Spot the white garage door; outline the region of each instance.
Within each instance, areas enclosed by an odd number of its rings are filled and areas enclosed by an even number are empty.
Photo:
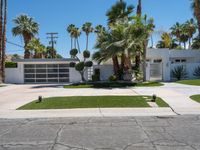
[[[69,82],[69,65],[67,64],[25,64],[24,67],[24,82],[27,83],[64,83]]]

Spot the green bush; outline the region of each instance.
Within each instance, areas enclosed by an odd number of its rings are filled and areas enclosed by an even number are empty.
[[[100,81],[100,76],[96,74],[94,75],[92,75],[92,80],[93,82]]]
[[[83,71],[85,66],[84,67],[84,62],[79,62],[79,63],[75,65],[75,69],[78,71]]]
[[[5,68],[17,68],[17,63],[13,62],[5,62]]]
[[[76,64],[75,62],[70,62],[69,66],[72,68],[74,68]]]
[[[86,61],[84,65],[86,66],[84,67],[92,67],[93,66],[93,62],[91,61]]]
[[[179,80],[183,79],[187,77],[187,73],[185,68],[183,67],[185,66],[179,66],[173,69],[175,70],[172,70],[172,76],[178,80]]]
[[[77,49],[73,49],[70,51],[70,55],[73,57],[74,57],[78,54],[78,50]]]
[[[110,76],[108,80],[112,82],[113,81],[117,81],[117,77],[115,75],[111,75],[113,76]]]
[[[200,78],[200,66],[196,67],[193,74],[195,77]]]
[[[90,56],[90,51],[86,50],[83,52],[83,57],[85,58],[89,58]]]

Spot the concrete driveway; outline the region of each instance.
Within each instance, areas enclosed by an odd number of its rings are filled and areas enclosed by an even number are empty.
[[[89,96],[112,95],[129,95],[127,96],[136,95],[151,95],[155,94],[165,100],[177,114],[200,114],[200,104],[190,99],[189,96],[195,94],[200,94],[200,87],[196,86],[188,86],[179,84],[171,83],[165,83],[165,86],[161,87],[140,87],[120,89],[65,89],[58,85],[9,85],[0,88],[0,117],[10,116],[10,114],[15,114],[17,118],[19,112],[19,116],[23,116],[23,114],[34,114],[35,111],[30,112],[22,111],[14,111],[19,107],[25,104],[37,99],[40,95],[44,97],[69,96]],[[125,109],[122,110],[118,109],[106,110],[98,108],[99,109],[92,110],[88,112],[86,110],[86,116],[89,114],[95,114],[96,111],[96,116],[112,116],[112,115],[116,116],[116,114],[123,116],[130,116],[135,114],[140,115],[154,115],[152,116],[159,115],[170,115],[174,114],[171,109],[154,109],[150,108],[146,110],[142,108],[140,109]],[[44,113],[52,116],[52,113],[57,113],[61,117],[66,117],[66,113],[71,117],[70,113],[75,115],[78,115],[74,112],[80,112],[82,117],[84,111],[71,110],[65,113],[65,115],[63,116],[62,112],[65,110],[51,110]],[[40,117],[44,112],[44,111],[39,111],[34,115]],[[31,118],[31,115],[26,116]]]

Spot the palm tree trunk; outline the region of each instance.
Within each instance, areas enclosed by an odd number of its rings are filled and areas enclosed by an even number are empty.
[[[141,17],[142,11],[142,7],[141,0],[138,0],[137,13],[138,16]]]
[[[2,43],[3,41],[2,46],[2,79],[4,83],[5,81],[5,57],[6,43],[6,33],[7,19],[7,0],[4,0],[4,16],[3,31],[3,39]]]
[[[184,49],[186,49],[186,42],[184,42]]]
[[[73,48],[73,37],[71,35],[71,51]]]
[[[114,69],[114,73],[117,78],[118,80],[119,78],[119,71],[120,67],[119,69],[119,64],[117,56],[112,56],[113,63]]]
[[[189,49],[191,49],[191,38],[189,38]]]
[[[0,0],[0,83],[4,82],[3,81],[3,77],[2,66],[3,68],[2,59],[3,58],[2,51],[2,43],[3,39],[2,41],[3,34],[2,30],[3,26],[3,0]]]
[[[88,49],[88,45],[89,39],[89,35],[87,35],[86,48],[87,51]]]
[[[77,37],[77,44],[79,53],[81,53],[80,48],[79,41]]]
[[[141,57],[140,52],[136,52],[135,62],[135,66],[136,70],[139,70],[140,68],[141,59],[139,58]]]
[[[144,46],[144,50],[143,54],[144,52],[143,57],[143,82],[146,82],[146,63],[147,65],[146,59],[146,55],[147,51],[148,39],[145,43],[144,41],[143,48]]]

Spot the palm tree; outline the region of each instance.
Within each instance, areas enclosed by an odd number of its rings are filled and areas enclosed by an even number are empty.
[[[181,39],[180,41],[182,30],[183,32],[183,25],[181,25],[181,24],[177,22],[175,25],[174,24],[172,28],[171,26],[171,34],[177,38],[175,39],[179,42],[179,46],[181,46]]]
[[[161,41],[158,42],[157,47],[160,48],[171,48],[172,41],[172,37],[171,37],[170,33],[164,32],[161,36]]]
[[[93,32],[94,30],[92,26],[92,23],[88,22],[87,21],[84,25],[83,23],[82,29],[85,33],[87,38],[86,45],[86,50],[88,50],[89,34]]]
[[[122,21],[130,19],[129,17],[132,13],[134,9],[135,8],[131,5],[127,6],[127,3],[121,0],[119,1],[111,7],[111,9],[107,11],[106,15],[108,18],[108,25],[111,26],[117,22],[118,21]]]
[[[192,0],[191,8],[192,8],[194,16],[197,20],[199,35],[200,37],[200,0]]]
[[[80,49],[79,40],[78,40],[81,34],[81,31],[78,29],[80,28],[74,27],[71,32],[72,37],[73,35],[74,41],[74,48],[76,49],[78,45],[79,54],[80,53],[81,53]]]
[[[13,20],[16,26],[12,29],[12,32],[14,36],[19,36],[21,35],[23,37],[24,41],[24,50],[25,48],[24,58],[30,58],[30,53],[28,49],[27,48],[26,49],[27,45],[32,38],[38,33],[39,27],[38,23],[34,21],[34,19],[33,18],[26,15],[21,15],[19,16]]]
[[[5,80],[5,57],[6,41],[6,34],[7,18],[7,0],[0,0],[0,82],[4,82]]]
[[[39,39],[33,38],[32,38],[27,45],[26,49],[28,49],[28,50],[33,52],[34,59],[35,58],[44,58],[44,55],[46,55],[45,52],[46,54],[46,49],[44,45],[42,44],[41,43]]]
[[[74,24],[70,24],[67,28],[67,32],[70,34],[71,42],[71,49],[73,49],[73,38],[72,31],[75,27],[75,25]]]
[[[105,32],[106,28],[105,27],[101,25],[97,25],[94,30],[95,33],[100,34],[103,32]]]
[[[193,39],[193,37],[196,32],[196,27],[197,27],[195,22],[194,19],[191,19],[187,21],[184,26],[185,26],[185,31],[187,32],[189,39],[189,48],[191,48],[191,43]]]

